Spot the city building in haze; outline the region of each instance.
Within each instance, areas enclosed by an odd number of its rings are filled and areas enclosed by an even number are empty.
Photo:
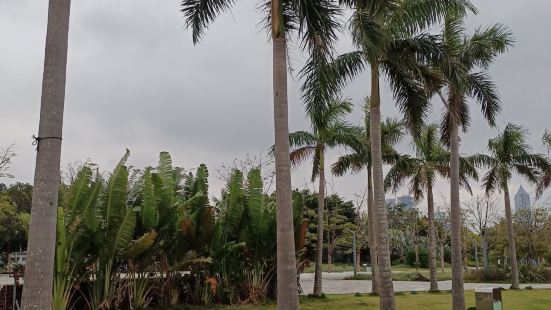
[[[415,202],[413,198],[413,197],[407,195],[403,195],[395,198],[386,199],[385,201],[385,205],[387,208],[391,208],[396,206],[399,205],[403,205],[406,210],[407,210],[415,208]]]
[[[515,211],[516,211],[524,209],[529,209],[531,206],[531,202],[529,194],[526,192],[522,185],[521,185],[514,198],[515,206]]]

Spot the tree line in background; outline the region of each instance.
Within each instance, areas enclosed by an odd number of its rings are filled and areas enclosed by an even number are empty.
[[[126,164],[128,152],[111,173],[100,172],[93,164],[72,166],[60,186],[57,229],[56,263],[54,285],[54,309],[83,309],[144,308],[150,305],[165,306],[176,304],[254,303],[274,297],[276,292],[275,253],[275,193],[269,194],[263,189],[271,182],[270,173],[263,177],[258,161],[248,159],[218,171],[219,177],[227,183],[219,198],[208,199],[208,169],[202,164],[194,174],[173,166],[169,153],[160,153],[158,167],[129,168]],[[319,252],[319,194],[305,189],[293,191],[293,197],[297,269],[302,272],[318,259],[318,252],[325,253],[321,261],[327,264],[330,272],[334,263],[348,263],[352,261],[352,231],[356,232],[358,243],[357,265],[369,261],[374,267],[371,253],[369,215],[364,209],[368,191],[356,201],[345,201],[336,194],[323,195],[323,241]],[[466,281],[511,281],[511,258],[508,251],[507,219],[502,217],[497,197],[491,192],[471,197],[463,206],[462,251]],[[448,205],[436,207],[434,219],[435,243],[430,240],[430,219],[416,209],[397,204],[387,206],[391,257],[393,264],[406,265],[420,270],[430,267],[431,251],[438,253],[441,270],[438,280],[448,279],[447,267],[451,260],[450,214]],[[524,282],[545,282],[551,280],[550,273],[544,268],[551,263],[551,216],[548,203],[543,202],[538,206],[517,211],[513,220],[518,247],[516,252],[521,259],[520,280]],[[0,186],[0,221],[3,233],[0,248],[3,255],[25,246],[27,236],[32,184],[14,183],[9,186]],[[387,185],[398,186],[390,181],[403,166],[400,161],[410,161],[414,158],[397,152],[388,144],[396,160],[387,176]],[[415,142],[416,155],[427,160],[431,157],[418,151],[431,145]],[[409,189],[420,197],[422,190],[418,181],[411,179]],[[339,158],[332,168],[338,173],[344,158]],[[419,157],[415,169],[426,169],[426,164]],[[431,126],[422,136],[425,142],[433,130]],[[412,280],[431,280],[418,273]],[[362,132],[356,128],[356,138],[362,137]],[[413,176],[404,172],[404,179]],[[446,171],[444,161],[440,171]]]
[[[507,184],[515,172],[538,184],[539,192],[551,183],[548,161],[539,155],[529,153],[522,128],[509,124],[500,135],[489,143],[490,155],[481,155],[465,160],[460,159],[459,129],[467,132],[470,122],[470,99],[478,103],[488,124],[493,126],[501,107],[497,89],[487,72],[491,63],[513,44],[512,34],[505,26],[498,24],[466,34],[462,21],[468,13],[478,13],[468,0],[376,0],[372,1],[356,0],[273,0],[262,3],[261,18],[273,45],[273,68],[276,198],[276,216],[276,258],[265,257],[240,270],[258,273],[249,276],[256,281],[269,271],[263,267],[276,260],[278,309],[298,309],[296,274],[296,230],[300,225],[294,213],[291,185],[290,158],[299,161],[311,155],[314,159],[312,178],[320,177],[316,222],[316,296],[321,293],[321,241],[325,232],[329,252],[333,251],[336,227],[325,223],[325,149],[344,144],[353,151],[346,160],[353,160],[337,169],[357,171],[367,167],[369,232],[376,276],[381,309],[395,309],[391,267],[392,250],[389,215],[385,206],[385,185],[410,180],[411,189],[417,199],[426,194],[429,206],[428,224],[431,289],[438,290],[434,271],[438,234],[431,197],[431,187],[437,175],[450,179],[450,217],[449,224],[451,253],[453,310],[465,309],[463,289],[463,230],[459,191],[461,185],[468,186],[465,177],[477,178],[472,167],[486,167],[490,171],[482,178],[487,195],[499,190],[504,196],[512,288],[518,288],[519,277],[513,221]],[[37,159],[32,206],[33,219],[29,231],[29,260],[23,295],[23,309],[51,304],[51,283],[43,279],[54,279],[54,304],[70,300],[72,276],[83,275],[77,264],[67,273],[58,269],[63,259],[71,259],[73,246],[79,245],[78,238],[92,231],[99,240],[92,252],[94,281],[89,282],[87,303],[95,307],[110,307],[118,304],[116,290],[133,289],[132,302],[143,296],[145,283],[133,261],[158,243],[160,248],[174,240],[174,235],[193,231],[193,217],[209,222],[213,211],[202,204],[195,209],[190,206],[207,199],[196,193],[192,196],[179,195],[165,159],[157,169],[144,170],[142,197],[132,195],[141,187],[135,187],[126,167],[124,158],[107,181],[89,177],[94,174],[84,170],[79,174],[89,196],[82,202],[79,190],[61,211],[54,208],[58,203],[59,167],[66,73],[70,0],[50,0],[40,124],[37,139]],[[303,79],[303,100],[312,125],[312,133],[289,136],[287,90],[287,43],[296,39],[309,58],[300,75]],[[402,124],[417,141],[416,158],[394,158],[384,142],[384,126],[381,122],[380,78],[386,78],[402,115]],[[359,130],[360,137],[352,138],[343,118],[348,110],[340,99],[343,87],[365,69],[370,71],[369,126]],[[197,44],[210,24],[221,14],[229,10],[236,1],[184,0],[181,4],[187,27],[192,30],[193,42]],[[333,54],[344,9],[353,11],[348,25],[356,51],[337,56]],[[221,219],[226,219],[219,231],[213,231],[225,242],[219,246],[239,247],[241,234],[234,230],[233,211],[221,211]],[[228,205],[257,212],[258,208],[244,208],[253,192],[253,205],[258,206],[257,189],[250,189],[250,174],[243,195],[230,184],[227,196]],[[432,96],[440,98],[444,107],[438,143],[428,140],[435,137],[435,127],[424,125]],[[217,277],[215,296],[235,299],[244,290],[235,288],[248,275],[243,275],[229,286],[237,290],[220,295],[228,278]],[[394,173],[386,183],[383,173],[383,163],[395,165]],[[415,258],[419,265],[419,226],[414,227]],[[166,267],[173,263],[165,250],[155,262]],[[159,268],[163,279],[171,279],[170,268]],[[168,280],[166,298],[172,299],[172,282]],[[129,275],[129,280],[119,281],[122,270]],[[438,26],[442,29],[441,35],[428,31]],[[202,248],[191,248],[200,260]],[[55,247],[56,226],[59,243],[68,245]],[[203,301],[209,296],[208,289],[203,287]],[[226,265],[215,270],[223,275]],[[96,189],[98,202],[91,203]],[[236,172],[237,184],[244,177]],[[180,264],[186,259],[175,254]],[[300,148],[291,153],[289,145]],[[202,174],[200,167],[195,178]]]

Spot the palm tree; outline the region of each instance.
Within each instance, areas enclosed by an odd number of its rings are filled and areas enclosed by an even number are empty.
[[[327,109],[310,116],[312,132],[302,131],[298,131],[290,134],[289,137],[290,144],[293,149],[290,154],[291,163],[296,166],[309,157],[313,157],[312,181],[319,176],[318,206],[316,256],[314,288],[313,294],[317,296],[322,296],[322,269],[323,247],[323,233],[325,186],[325,160],[326,148],[331,148],[340,145],[349,145],[355,137],[358,128],[353,127],[342,119],[352,111],[352,104],[348,101],[332,101],[327,105]]]
[[[547,171],[550,165],[544,155],[531,153],[531,149],[526,140],[527,131],[523,128],[514,124],[509,123],[502,132],[495,138],[489,140],[488,144],[489,156],[485,155],[476,155],[476,161],[482,166],[489,169],[483,179],[483,184],[487,195],[491,195],[497,190],[503,192],[504,196],[511,270],[511,277],[512,283],[511,288],[515,289],[519,289],[519,281],[518,268],[511,207],[508,183],[515,172],[519,175],[525,178],[530,182],[536,184],[540,171]]]
[[[551,169],[548,170],[543,172],[537,186],[536,193],[537,197],[540,197],[545,189],[551,186]],[[543,144],[547,147],[548,153],[551,153],[551,133],[550,133],[546,131],[542,136],[542,140]]]
[[[461,222],[461,214],[459,194],[460,181],[459,138],[459,127],[466,131],[470,123],[469,105],[467,99],[472,97],[481,107],[482,113],[491,126],[495,126],[495,117],[500,111],[500,100],[495,86],[486,71],[497,55],[506,51],[513,43],[512,35],[508,29],[502,25],[497,24],[484,29],[478,28],[472,36],[464,35],[463,20],[466,11],[450,10],[446,16],[443,27],[442,44],[442,53],[435,59],[435,63],[440,69],[444,82],[441,89],[437,92],[444,104],[446,112],[440,128],[445,145],[449,147],[451,155],[450,168],[450,211],[452,251],[452,293],[454,310],[465,309],[462,267]],[[447,95],[442,92],[447,89]]]
[[[371,147],[369,134],[370,128],[369,97],[367,97],[363,108],[365,115],[365,123],[364,127],[352,144],[347,145],[353,152],[342,156],[332,165],[332,173],[340,177],[350,170],[354,173],[358,173],[365,168],[367,173],[368,215],[368,229],[370,253],[372,270],[372,293],[378,293],[378,276],[376,239],[377,234],[374,205],[372,171]],[[394,147],[401,139],[403,135],[403,124],[394,119],[388,118],[381,125],[383,152],[383,160],[387,163],[392,163],[397,157],[397,152]]]
[[[42,92],[42,97],[38,137],[36,138],[37,150],[30,228],[29,233],[27,265],[25,274],[22,304],[22,309],[49,309],[52,304],[52,294],[56,232],[61,146],[66,78],[70,0],[50,0],[49,5]]]
[[[356,0],[342,0],[341,3],[355,10],[350,22],[353,41],[359,50],[342,55],[335,60],[327,80],[337,89],[359,73],[369,64],[371,73],[371,125],[370,135],[373,163],[374,196],[376,220],[379,225],[377,235],[380,298],[380,309],[395,309],[394,293],[391,275],[391,266],[387,215],[384,207],[383,168],[381,136],[380,85],[380,76],[382,72],[387,76],[397,104],[403,112],[405,121],[413,132],[417,132],[429,107],[426,89],[434,87],[438,78],[430,68],[421,64],[437,50],[437,37],[426,33],[418,33],[440,19],[450,7],[459,10],[473,6],[466,0],[409,0],[399,1],[377,0],[372,1]],[[318,82],[312,78],[313,83]]]
[[[332,49],[332,44],[336,39],[336,29],[338,25],[335,18],[340,14],[340,9],[329,0],[272,0],[263,2],[263,22],[272,40],[273,50],[273,82],[276,182],[277,217],[277,281],[278,285],[277,296],[278,309],[299,309],[296,275],[296,265],[293,229],[293,221],[289,146],[287,80],[287,42],[294,30],[297,32],[303,49],[322,54],[327,53]],[[197,44],[207,27],[220,14],[229,10],[236,0],[182,0],[182,7],[187,27],[193,29],[193,43]]]
[[[385,190],[392,189],[395,193],[406,179],[410,179],[409,188],[410,192],[416,201],[422,199],[426,196],[428,209],[429,231],[429,257],[430,279],[430,291],[438,291],[438,285],[436,259],[436,235],[434,205],[433,188],[438,176],[439,175],[446,178],[450,176],[450,154],[441,143],[438,136],[438,126],[434,124],[425,126],[419,138],[414,139],[413,143],[416,153],[415,158],[405,155],[400,157],[387,174],[385,180]],[[478,180],[478,175],[476,170],[473,166],[470,158],[461,158],[461,182],[470,193],[471,190],[467,182],[468,177]]]

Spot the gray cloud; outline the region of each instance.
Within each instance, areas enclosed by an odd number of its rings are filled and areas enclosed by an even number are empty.
[[[73,1],[71,21],[66,109],[64,129],[63,163],[91,159],[106,170],[110,170],[127,147],[132,151],[132,163],[138,166],[154,164],[159,150],[169,150],[177,164],[191,168],[204,161],[212,170],[248,153],[264,153],[273,142],[271,71],[271,47],[264,31],[258,27],[259,19],[255,1],[241,1],[230,14],[226,14],[213,24],[200,44],[194,47],[179,10],[179,1],[125,0],[97,0],[93,1]],[[531,131],[530,141],[538,152],[545,152],[538,139],[545,128],[550,127],[549,119],[551,115],[549,77],[551,43],[545,39],[551,24],[546,13],[551,11],[551,2],[538,0],[521,1],[477,0],[480,14],[467,20],[468,30],[500,21],[512,29],[518,42],[510,52],[500,57],[491,71],[501,91],[503,110],[498,123],[501,128],[508,122],[523,124]],[[47,8],[47,1],[3,0],[0,6],[0,91],[0,147],[16,141],[18,157],[14,161],[13,172],[19,180],[32,181],[35,155],[30,137],[37,130]],[[462,152],[470,153],[483,151],[488,138],[497,134],[497,130],[488,128],[473,105],[473,124],[468,134],[462,136]],[[292,75],[289,80],[290,130],[308,128],[300,98],[298,77]],[[359,174],[330,180],[335,190],[351,199],[365,187],[365,175]],[[363,74],[349,86],[344,94],[357,103],[368,93],[369,77]],[[385,116],[399,116],[386,85],[383,96],[383,112]],[[296,170],[293,177],[295,187],[308,184],[310,168],[305,166]],[[294,42],[290,47],[292,64],[297,73],[305,59]],[[435,100],[431,121],[438,121],[441,111],[441,104]],[[344,35],[339,52],[351,51],[350,41]],[[359,123],[362,117],[358,108],[351,117],[352,122]],[[212,177],[213,194],[217,194],[221,184]],[[344,150],[331,151],[329,158],[333,162]],[[440,182],[438,190],[447,193],[446,182]],[[522,181],[515,178],[511,187],[516,188]],[[409,151],[408,143],[403,143],[401,150]]]

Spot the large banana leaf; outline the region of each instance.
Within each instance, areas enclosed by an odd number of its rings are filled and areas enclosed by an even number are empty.
[[[128,170],[125,164],[129,156],[129,151],[127,150],[125,154],[117,165],[108,181],[104,191],[103,190],[102,197],[101,210],[106,232],[107,234],[111,234],[117,230],[125,213],[126,198],[128,182]]]
[[[158,234],[155,230],[151,230],[138,239],[132,242],[129,247],[127,253],[127,257],[133,260],[137,257],[145,252],[153,246],[158,235]]]
[[[251,229],[255,232],[259,232],[259,228],[262,221],[264,211],[263,198],[263,186],[261,173],[259,168],[255,168],[250,170],[247,177],[247,210],[249,214],[250,220],[250,225]]]
[[[227,201],[225,213],[225,226],[224,241],[226,242],[234,238],[238,238],[240,234],[240,230],[244,211],[244,201],[243,178],[242,172],[238,170],[234,170],[229,181],[227,191]]]
[[[151,174],[151,169],[147,169],[144,173],[143,180],[143,199],[141,207],[141,217],[142,223],[145,229],[150,229],[156,227],[157,223],[157,202],[155,198],[154,186]]]
[[[174,179],[174,171],[172,167],[172,160],[170,154],[167,152],[161,152],[159,156],[159,164],[157,170],[163,184],[164,193],[167,197],[171,203],[174,195],[175,182]]]
[[[107,252],[107,258],[113,261],[116,256],[125,253],[129,247],[131,243],[134,234],[136,222],[136,214],[134,210],[129,208],[125,210],[125,214],[119,226],[114,229],[114,234],[108,237],[107,245],[108,243]]]

